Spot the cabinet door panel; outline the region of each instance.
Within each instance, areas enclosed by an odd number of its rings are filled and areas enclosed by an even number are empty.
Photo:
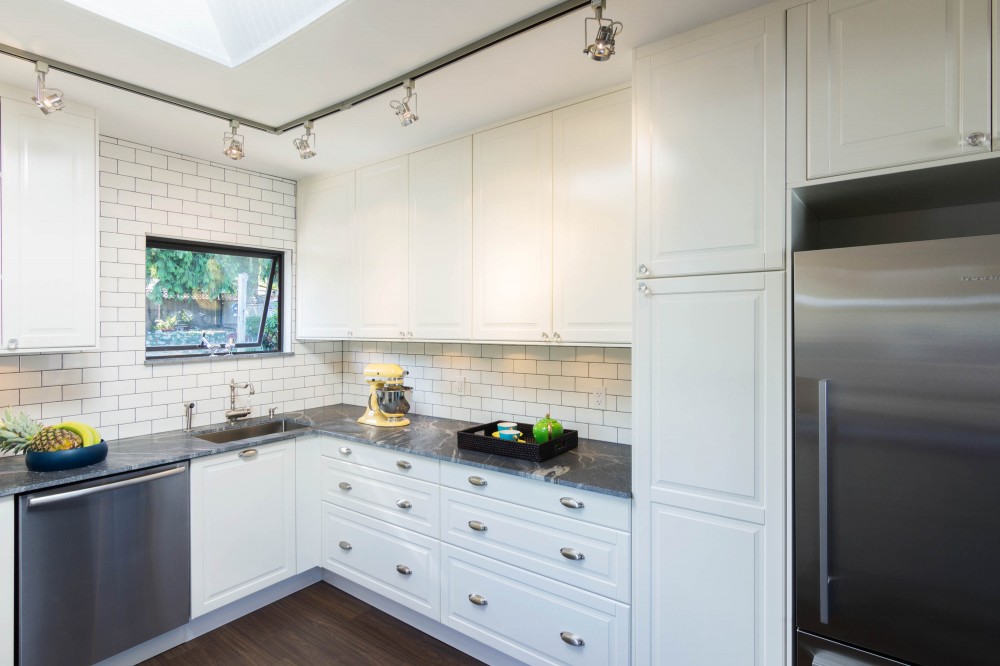
[[[471,337],[472,247],[472,138],[468,137],[409,155],[409,331],[417,339],[467,339]]]
[[[14,666],[14,618],[15,594],[14,590],[15,580],[15,552],[14,503],[13,496],[0,498],[0,666]]]
[[[407,264],[408,226],[408,162],[406,156],[359,170],[357,174],[357,200],[360,236],[357,268],[359,291],[359,336],[373,338],[400,338],[407,328],[408,272]]]
[[[298,200],[296,298],[297,327],[296,336],[301,339],[328,339],[349,337],[357,328],[357,295],[359,288],[356,282],[357,230],[355,215],[355,172],[303,184],[300,188]]]
[[[543,332],[551,333],[552,199],[552,169],[551,114],[544,114],[474,135],[473,316],[473,335],[474,339],[541,341]]]
[[[779,14],[650,55],[636,62],[636,150],[637,234],[636,261],[648,270],[641,277],[755,270],[784,267],[784,18]]]
[[[634,227],[632,166],[631,91],[621,91],[554,111],[553,120],[553,329],[565,342],[631,343],[632,236]]]
[[[2,118],[2,243],[2,336],[5,347],[13,339],[18,350],[96,346],[97,342],[97,295],[96,120],[65,111],[44,117],[34,105],[4,98],[0,107]]]
[[[988,0],[818,0],[809,5],[808,90],[809,174],[810,178],[990,150],[990,17]],[[962,139],[975,130],[988,136],[982,147],[969,145]]]

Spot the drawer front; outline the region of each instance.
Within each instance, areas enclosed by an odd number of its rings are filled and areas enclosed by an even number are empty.
[[[445,488],[442,492],[442,540],[475,552],[626,603],[630,600],[630,537],[627,533],[495,500]]]
[[[440,599],[439,582],[439,542],[378,521],[337,506],[323,502],[323,567],[405,606],[437,620],[439,616]]]
[[[442,623],[529,664],[563,664],[577,666],[604,666],[629,663],[629,607],[446,544],[442,544],[443,569],[442,578]]]
[[[440,491],[437,485],[413,479],[402,478],[392,473],[324,457],[321,483],[323,500],[368,516],[436,538],[439,534],[439,523]]]
[[[438,459],[415,455],[391,449],[329,437],[322,437],[322,456],[362,465],[408,477],[438,484],[440,477]]]
[[[494,471],[441,461],[441,484],[447,486],[479,495],[516,503],[536,509],[625,531],[630,531],[630,499],[607,495]]]

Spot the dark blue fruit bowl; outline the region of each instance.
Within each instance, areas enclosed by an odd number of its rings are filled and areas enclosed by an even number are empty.
[[[108,451],[108,445],[103,439],[100,443],[85,447],[49,452],[26,452],[25,457],[25,463],[29,470],[42,472],[57,471],[78,468],[98,463],[106,458]]]

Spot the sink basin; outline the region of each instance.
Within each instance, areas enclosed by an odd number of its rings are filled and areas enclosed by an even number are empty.
[[[309,426],[283,419],[238,428],[196,435],[196,438],[216,443],[229,443],[266,435],[289,432],[308,428]]]

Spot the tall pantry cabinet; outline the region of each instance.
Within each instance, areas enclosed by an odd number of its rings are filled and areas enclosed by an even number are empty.
[[[784,389],[785,328],[784,151],[784,14],[759,11],[637,50],[634,83],[636,130],[636,257],[634,366],[634,573],[635,663],[695,666],[781,664],[785,652]],[[722,140],[718,146],[706,146],[714,136]]]

